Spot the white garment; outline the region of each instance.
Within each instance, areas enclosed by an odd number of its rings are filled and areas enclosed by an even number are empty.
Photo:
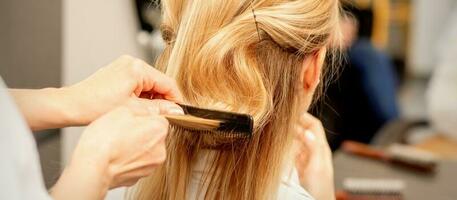
[[[456,140],[457,140],[457,36],[457,4],[455,4],[452,15],[448,19],[447,29],[444,33],[438,49],[439,55],[439,59],[429,85],[427,97],[429,117],[433,128],[435,128],[438,132]]]
[[[46,190],[44,185],[40,166],[38,156],[36,144],[30,130],[18,110],[13,100],[10,96],[1,78],[0,79],[0,163],[0,199],[9,200],[40,200],[51,199]]]
[[[315,200],[300,184],[297,170],[294,168],[291,169],[284,172],[278,191],[278,195],[277,199],[292,200]],[[202,176],[209,173],[205,168],[206,159],[208,154],[207,153],[198,155],[196,163],[193,167],[189,188],[189,193],[187,197],[188,200],[192,200],[203,199],[203,196],[197,197],[197,191],[203,184]],[[207,191],[201,191],[201,194],[203,194]],[[209,155],[210,154],[212,150],[208,150]],[[202,188],[205,190],[204,188],[208,186]]]

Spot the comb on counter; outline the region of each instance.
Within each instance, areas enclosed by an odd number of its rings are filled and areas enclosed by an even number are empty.
[[[396,165],[404,167],[410,169],[427,173],[430,173],[435,171],[438,161],[437,157],[430,153],[416,148],[398,144],[391,145],[387,150],[382,150],[374,148],[362,143],[351,141],[344,141],[342,147],[342,149],[346,152],[356,155],[386,162]]]

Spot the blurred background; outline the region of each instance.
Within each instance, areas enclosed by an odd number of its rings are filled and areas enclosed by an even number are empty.
[[[346,183],[349,178],[365,178],[369,181],[379,180],[400,182],[401,187],[396,188],[404,199],[457,199],[457,193],[454,188],[457,178],[457,0],[349,0],[342,3],[347,16],[341,20],[346,50],[343,65],[337,79],[331,82],[326,88],[325,97],[312,109],[312,113],[320,117],[326,129],[334,155],[336,183],[339,190],[351,193],[351,189]],[[0,73],[8,86],[14,88],[60,87],[78,82],[122,54],[129,54],[153,62],[164,46],[157,28],[160,24],[160,8],[152,0],[76,0],[44,0],[40,1],[22,0],[0,0]],[[45,131],[36,135],[47,188],[52,186],[72,152],[82,128],[67,128],[69,129]],[[372,149],[390,156],[394,154],[388,150],[393,144],[400,144],[420,151],[419,158],[404,157],[418,163],[433,164],[433,169],[425,172],[392,165],[383,161],[392,160],[381,156],[365,155]],[[430,160],[420,160],[432,154]],[[347,144],[348,140],[355,142]]]

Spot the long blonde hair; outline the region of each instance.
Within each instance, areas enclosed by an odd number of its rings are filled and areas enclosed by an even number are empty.
[[[188,104],[202,107],[250,114],[254,117],[255,129],[253,136],[247,140],[229,140],[211,135],[194,133],[179,129],[172,129],[167,139],[167,148],[168,154],[166,162],[157,168],[151,176],[144,179],[135,187],[132,196],[136,199],[145,199],[181,200],[187,198],[192,170],[198,156],[206,149],[214,149],[213,154],[207,155],[205,166],[209,172],[203,176],[203,183],[198,190],[203,199],[275,199],[280,181],[280,177],[289,154],[293,136],[291,129],[292,123],[298,114],[300,77],[304,58],[310,56],[329,44],[338,31],[339,9],[338,0],[256,0],[251,5],[251,0],[162,0],[163,20],[162,33],[167,45],[157,64],[176,80]]]

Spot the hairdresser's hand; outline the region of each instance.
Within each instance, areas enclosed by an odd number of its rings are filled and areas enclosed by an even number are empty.
[[[131,97],[140,97],[150,99],[164,99],[176,102],[182,101],[182,97],[175,82],[172,78],[168,77],[145,62],[139,59],[129,56],[121,56],[113,62],[102,68],[86,79],[65,89],[67,94],[77,107],[74,111],[78,113],[76,120],[76,124],[87,124],[96,119],[103,114],[124,103]]]
[[[131,186],[141,178],[149,175],[155,167],[163,162],[166,156],[165,144],[165,140],[168,130],[168,123],[166,119],[158,114],[177,114],[176,112],[172,113],[167,113],[170,108],[176,111],[181,108],[172,102],[161,100],[148,100],[133,98],[124,105],[114,109],[93,122],[88,126],[82,135],[72,157],[71,161],[51,193],[55,199],[102,199],[109,188],[113,188],[123,186]]]
[[[295,141],[297,149],[296,162],[296,168],[297,168],[301,185],[317,199],[322,200],[334,200],[335,198],[333,174],[333,170],[331,150],[327,141],[324,129],[320,121],[312,115],[306,113],[300,117],[296,127],[296,137]]]
[[[180,102],[182,98],[175,81],[147,64],[143,61],[129,56],[122,56],[110,64],[102,68],[88,78],[72,86],[60,88],[48,88],[36,90],[24,89],[9,89],[10,92],[32,130],[38,130],[88,124],[110,110],[125,103],[130,97],[153,99],[160,98],[176,102]]]

